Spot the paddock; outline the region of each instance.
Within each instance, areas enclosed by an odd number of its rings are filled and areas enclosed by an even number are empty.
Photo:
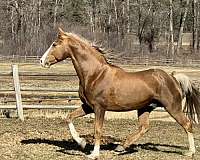
[[[88,143],[85,150],[83,152],[78,145],[73,141],[71,137],[64,119],[58,118],[48,118],[36,117],[34,118],[25,118],[25,122],[22,122],[18,119],[14,118],[10,119],[0,119],[0,149],[1,160],[28,159],[53,160],[57,159],[61,160],[64,159],[82,160],[86,159],[84,155],[89,153],[93,148],[93,143],[92,139],[93,131],[93,119],[89,118],[80,118],[74,121],[77,129],[81,136],[86,138]],[[187,151],[187,135],[177,123],[154,120],[150,123],[151,127],[150,131],[135,144],[130,147],[125,153],[119,154],[113,151],[117,144],[117,142],[123,141],[124,137],[137,129],[137,122],[130,119],[106,120],[103,130],[104,134],[100,158],[102,160],[106,160],[110,159],[115,160],[138,160],[142,159],[147,160],[153,159],[166,160],[176,159],[177,160],[184,160],[191,159],[182,155],[182,151]],[[200,159],[200,131],[197,126],[194,127],[195,143],[197,151],[193,159]]]
[[[56,65],[49,70],[41,68],[38,64],[24,63],[18,64],[19,68],[19,74],[20,86],[22,97],[22,106],[30,106],[24,109],[24,122],[21,122],[16,113],[15,108],[12,112],[11,118],[6,118],[2,114],[0,120],[0,149],[1,159],[75,159],[85,159],[84,155],[92,150],[93,146],[92,138],[93,132],[93,116],[81,118],[74,121],[77,129],[81,136],[85,137],[88,142],[86,150],[82,151],[78,145],[73,141],[70,135],[64,119],[69,110],[63,109],[59,109],[59,106],[76,106],[81,105],[76,92],[65,92],[69,90],[77,91],[78,83],[76,76],[66,76],[66,74],[74,74],[73,68],[69,62]],[[106,115],[106,121],[104,127],[104,134],[101,155],[100,159],[124,159],[172,159],[190,159],[183,156],[182,152],[187,150],[187,135],[179,125],[173,121],[167,113],[162,111],[154,111],[151,116],[151,130],[140,140],[136,144],[131,146],[125,153],[119,154],[113,151],[117,144],[122,141],[128,134],[137,129],[137,119],[135,112],[119,113],[112,113],[108,112]],[[3,69],[0,74],[10,74],[10,76],[0,76],[0,94],[1,108],[6,108],[6,106],[16,106],[16,99],[13,84],[13,80],[11,74],[11,64],[1,63],[0,65]],[[167,66],[130,65],[122,65],[121,67],[129,71],[137,71],[149,68],[159,68],[163,69],[169,73],[175,71],[183,73],[187,75],[199,86],[200,78],[200,74],[199,67]],[[200,160],[200,133],[199,126],[194,126],[195,143],[197,151],[194,158]],[[50,106],[55,106],[56,109],[43,109],[37,107],[42,106]],[[65,88],[59,88],[63,83]]]
[[[11,63],[0,63],[0,67],[4,69],[0,71],[0,109],[16,109],[16,96],[21,97],[21,105],[25,110],[34,109],[42,109],[46,110],[50,109],[54,110],[61,109],[68,109],[70,110],[79,107],[81,103],[77,92],[78,90],[78,79],[75,72],[73,67],[70,62],[62,63],[55,66],[49,69],[44,69],[40,67],[37,63],[32,63],[14,63],[17,68],[17,72],[19,84],[15,84],[20,87],[20,93],[16,93],[16,87],[15,89],[14,78],[16,82],[16,77],[13,77],[13,69]],[[200,72],[198,66],[186,66],[188,67],[180,66],[166,66],[158,65],[150,66],[142,63],[139,65],[121,65],[121,67],[128,71],[138,71],[150,68],[160,68],[170,73],[173,71],[180,73],[184,73],[192,79],[199,88],[200,84]],[[121,113],[114,113],[114,114],[110,112],[106,114],[106,119],[119,118],[132,118],[136,119],[135,111],[131,112],[127,112],[127,114]],[[158,108],[155,114],[153,112],[151,117],[160,120],[174,120],[166,113],[164,113],[162,108]]]

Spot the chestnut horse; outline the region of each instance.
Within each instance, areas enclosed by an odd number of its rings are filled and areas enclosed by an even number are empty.
[[[82,102],[83,103],[79,108],[68,114],[67,121],[71,134],[75,141],[84,149],[86,142],[84,138],[80,138],[72,122],[75,118],[83,116],[90,113],[95,113],[95,131],[94,135],[95,139],[94,148],[88,158],[95,159],[99,157],[100,145],[100,141],[102,133],[102,128],[104,120],[105,111],[119,111],[117,112],[125,111],[138,110],[139,128],[137,132],[128,136],[125,142],[116,148],[120,151],[125,149],[135,142],[139,138],[149,129],[149,114],[154,109],[151,104],[153,103],[164,107],[167,112],[182,126],[188,135],[189,147],[189,151],[185,155],[192,156],[195,152],[195,148],[192,127],[192,122],[199,121],[200,119],[200,92],[196,89],[187,76],[180,74],[169,74],[159,69],[152,69],[131,73],[127,72],[120,68],[108,63],[98,47],[94,46],[88,41],[72,33],[65,32],[61,29],[59,29],[58,37],[44,54],[40,60],[41,65],[44,67],[48,67],[67,58],[71,59],[79,79],[79,95]],[[183,107],[190,113],[189,116],[185,115]]]

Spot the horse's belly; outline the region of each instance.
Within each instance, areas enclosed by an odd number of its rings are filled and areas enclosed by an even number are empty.
[[[138,109],[150,103],[150,102],[155,94],[154,89],[147,84],[143,81],[139,79],[127,79],[123,78],[119,81],[120,80],[113,81],[115,82],[105,84],[103,83],[98,84],[91,94],[93,98],[94,101],[98,101],[99,104],[107,110],[112,111],[126,111],[131,110]]]
[[[117,104],[113,104],[107,105],[106,110],[111,111],[125,111],[136,110],[141,108],[147,105],[147,103],[148,105],[150,101],[140,101],[142,102],[133,103],[135,102],[131,103],[129,103],[125,104],[127,103]]]
[[[107,96],[103,98],[102,99],[101,103],[104,108],[109,111],[126,111],[138,109],[150,103],[152,99],[152,94],[150,93],[144,92],[143,94],[139,93],[137,93],[137,94],[133,92],[129,94],[119,94]]]

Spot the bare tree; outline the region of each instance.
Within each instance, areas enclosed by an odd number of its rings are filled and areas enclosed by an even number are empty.
[[[148,40],[146,39],[150,39],[149,38],[146,38],[150,36],[150,33],[147,33],[147,35],[148,36],[144,35],[145,29],[147,25],[147,23],[149,19],[150,13],[151,13],[153,4],[150,2],[149,1],[149,5],[147,9],[146,15],[143,15],[143,20],[142,17],[142,5],[143,5],[140,0],[137,1],[138,9],[138,23],[137,21],[138,25],[137,34],[139,41],[140,47],[140,51],[143,52],[143,48],[142,43],[144,42],[148,42]]]
[[[182,42],[183,29],[184,29],[185,22],[188,11],[189,4],[190,0],[187,0],[186,3],[186,5],[184,9],[184,13],[182,17],[181,18],[180,28],[178,37],[177,46],[177,51],[176,51],[178,56],[178,54],[179,54]]]
[[[53,23],[55,29],[56,26],[57,15],[58,7],[58,0],[55,0],[54,13],[54,20]]]
[[[174,37],[173,22],[173,0],[169,0],[170,4],[170,8],[169,6],[170,10],[170,18],[169,22],[170,26],[170,44],[171,56],[174,56]]]
[[[199,1],[193,0],[193,8],[188,6],[189,0],[168,0],[167,2],[162,0],[86,0],[82,1],[78,0],[50,0],[46,1],[42,0],[7,0],[5,1],[0,1],[0,29],[0,42],[2,47],[0,54],[34,55],[38,55],[42,53],[44,49],[48,46],[52,38],[55,36],[58,24],[62,26],[69,31],[73,31],[84,36],[88,36],[88,38],[93,40],[102,41],[106,46],[111,47],[121,52],[126,52],[139,54],[162,51],[163,53],[159,52],[159,54],[165,55],[170,49],[170,55],[174,57],[174,39],[179,39],[179,45],[183,30],[190,32],[193,30],[193,41],[194,53],[198,52],[199,24]],[[179,17],[180,7],[180,1],[187,4],[182,13],[182,26],[179,26],[180,16]],[[168,46],[169,50],[167,49],[166,45],[159,45],[158,41],[160,40],[164,41],[165,35],[170,35]],[[195,16],[186,18],[189,13]],[[134,42],[138,40],[139,44]]]
[[[198,18],[199,14],[198,4],[197,0],[193,0],[193,43],[194,53],[198,52],[197,51],[198,43],[198,30],[199,32],[198,28],[199,24]]]
[[[130,18],[130,0],[127,0],[127,33],[130,33],[130,25],[131,27]]]

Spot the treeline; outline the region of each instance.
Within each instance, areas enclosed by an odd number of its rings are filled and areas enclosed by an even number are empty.
[[[197,0],[47,0],[4,0],[0,2],[0,23],[0,44],[1,48],[0,53],[2,55],[41,55],[55,37],[58,27],[62,27],[66,31],[78,33],[88,39],[102,43],[105,47],[113,49],[117,51],[126,53],[130,55],[139,54],[149,54],[153,53],[160,54],[170,57],[183,54],[184,49],[182,46],[182,37],[184,32],[189,32],[192,36],[190,45],[187,49],[187,51],[190,55],[197,54],[199,46],[200,10],[199,6],[200,2]]]

